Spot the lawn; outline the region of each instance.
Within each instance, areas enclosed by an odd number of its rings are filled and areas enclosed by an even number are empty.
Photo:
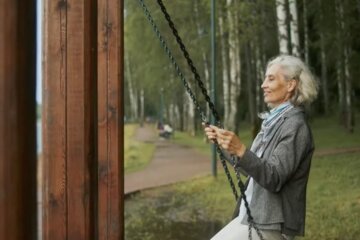
[[[124,137],[124,167],[125,173],[129,173],[141,170],[148,165],[153,155],[155,148],[155,144],[147,143],[136,141],[133,137],[139,124],[126,124],[124,131],[125,132]]]

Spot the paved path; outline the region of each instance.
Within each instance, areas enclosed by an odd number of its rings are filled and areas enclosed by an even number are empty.
[[[156,147],[153,158],[148,166],[144,170],[128,174],[125,174],[125,187],[124,191],[125,195],[146,189],[170,184],[200,176],[203,176],[211,173],[211,161],[209,157],[201,154],[193,149],[189,147],[178,145],[167,140],[163,140],[158,138],[154,129],[150,125],[146,125],[143,127],[138,129],[134,136],[135,140],[145,142],[154,143]],[[360,152],[360,147],[351,147],[353,148],[333,149],[323,149],[315,152],[314,156],[321,156],[352,152]],[[219,171],[221,171],[221,167],[218,163]]]
[[[156,187],[190,179],[195,177],[207,175],[211,173],[211,166],[210,157],[203,155],[191,148],[175,144],[168,140],[159,139],[153,129],[149,126],[144,126],[143,128],[139,128],[135,134],[134,138],[139,141],[154,142],[156,146],[153,158],[148,166],[144,170],[128,174],[125,174],[125,187],[124,191],[125,195],[145,189]]]

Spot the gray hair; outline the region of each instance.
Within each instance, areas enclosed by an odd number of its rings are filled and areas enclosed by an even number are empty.
[[[302,60],[297,57],[288,55],[280,55],[268,61],[267,68],[273,65],[279,65],[284,72],[284,76],[287,81],[293,79],[297,81],[297,86],[294,93],[291,97],[290,102],[296,106],[309,104],[315,100],[318,94],[318,89],[319,87],[318,82],[314,75],[311,72],[306,64]]]

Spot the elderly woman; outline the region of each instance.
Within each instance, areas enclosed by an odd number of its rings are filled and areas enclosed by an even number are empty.
[[[317,83],[306,65],[297,57],[285,55],[281,55],[268,62],[265,78],[261,86],[263,90],[265,103],[271,109],[269,113],[260,115],[263,119],[261,128],[250,149],[245,146],[240,138],[231,131],[220,129],[212,125],[205,127],[205,133],[210,140],[218,142],[221,148],[236,157],[236,167],[240,168],[249,176],[246,191],[246,195],[254,221],[265,239],[272,240],[294,239],[296,236],[304,236],[305,219],[306,191],[312,155],[314,151],[313,137],[305,116],[303,106],[310,103],[316,98],[318,90]],[[248,239],[247,213],[242,200],[233,220],[214,236],[211,240],[244,240]],[[260,239],[255,231],[252,231],[252,240]]]

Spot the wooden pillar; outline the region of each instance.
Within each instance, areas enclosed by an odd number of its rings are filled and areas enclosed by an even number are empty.
[[[32,0],[24,1],[14,1],[0,0],[0,239],[14,240],[19,239],[36,240],[36,136],[35,67],[36,58],[35,37],[36,1]]]
[[[91,75],[92,60],[94,56],[91,51],[91,39],[95,36],[91,31],[91,10],[94,6],[93,1],[61,0],[61,1],[44,1],[44,61],[43,68],[44,72],[43,87],[43,152],[43,202],[42,235],[44,240],[69,239],[94,239],[94,217],[91,213],[93,207],[91,183],[91,174],[95,159],[95,142],[94,138],[95,124],[94,112],[96,108],[93,104],[96,100],[96,96],[92,96],[94,84],[94,79]]]
[[[124,232],[123,227],[124,223],[123,218],[123,135],[123,100],[122,96],[123,90],[123,0],[98,0],[98,193],[98,235],[100,240],[110,239],[113,240],[122,239]]]
[[[123,204],[122,200],[123,186],[123,110],[122,94],[123,90],[123,0],[92,0],[88,1],[60,0],[60,1],[44,1],[44,46],[43,127],[43,206],[42,231],[43,239],[123,239]]]

